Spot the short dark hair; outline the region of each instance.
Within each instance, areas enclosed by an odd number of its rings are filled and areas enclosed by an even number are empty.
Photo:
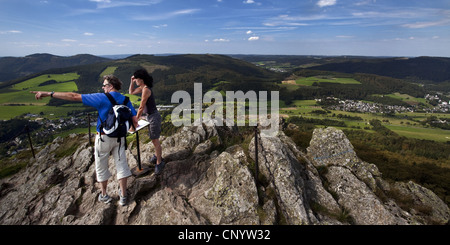
[[[134,76],[135,78],[139,78],[143,80],[145,85],[150,88],[152,88],[153,84],[153,79],[151,75],[144,69],[140,69],[134,72]]]
[[[122,81],[121,83],[120,79],[113,75],[106,75],[102,77],[104,78],[103,79],[108,81],[110,85],[111,84],[116,90],[121,90],[122,86]]]

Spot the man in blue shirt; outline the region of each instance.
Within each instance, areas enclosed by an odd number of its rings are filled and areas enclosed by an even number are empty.
[[[104,93],[81,94],[70,92],[56,92],[30,91],[35,94],[36,99],[40,99],[50,96],[54,98],[73,101],[80,101],[85,105],[93,107],[97,109],[99,114],[97,122],[97,135],[95,141],[95,161],[97,180],[101,185],[101,193],[98,200],[107,203],[111,202],[112,198],[106,192],[108,180],[112,175],[109,170],[108,161],[110,153],[112,153],[115,161],[120,188],[119,197],[120,197],[119,204],[123,206],[126,205],[127,187],[127,179],[131,174],[126,157],[125,148],[125,143],[123,138],[118,141],[117,138],[109,138],[101,129],[101,123],[106,120],[108,112],[113,106],[107,97]],[[126,97],[118,92],[121,89],[122,83],[118,78],[112,75],[107,75],[102,78],[104,79],[102,87],[105,93],[110,93],[118,104],[122,104]],[[130,101],[127,105],[131,110],[133,123],[136,128],[138,125],[138,121],[136,117],[136,111]]]

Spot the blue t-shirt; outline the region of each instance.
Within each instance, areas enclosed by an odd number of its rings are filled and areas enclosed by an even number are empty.
[[[84,105],[93,107],[97,109],[99,114],[97,121],[97,132],[100,132],[101,122],[106,120],[109,110],[112,108],[112,104],[104,93],[95,93],[91,94],[82,94],[82,101]],[[126,97],[118,92],[110,92],[110,93],[116,101],[117,104],[122,104]],[[133,106],[131,102],[130,101],[127,105],[131,110],[133,116],[137,115],[136,111]]]

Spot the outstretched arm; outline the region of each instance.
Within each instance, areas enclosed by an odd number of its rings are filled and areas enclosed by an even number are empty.
[[[42,97],[47,97],[51,96],[54,98],[65,100],[74,101],[82,101],[82,97],[81,94],[70,92],[55,92],[37,91],[30,91],[30,93],[34,93],[37,100],[44,98]],[[53,96],[52,94],[53,92]]]

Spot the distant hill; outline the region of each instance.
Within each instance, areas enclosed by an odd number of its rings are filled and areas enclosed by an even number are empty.
[[[136,55],[120,60],[104,63],[105,67],[117,67],[113,73],[120,78],[124,84],[124,89],[128,89],[130,77],[136,69],[143,67],[152,73],[155,83],[154,91],[162,101],[169,102],[173,93],[178,90],[185,90],[193,95],[193,83],[202,83],[204,92],[213,88],[217,90],[231,91],[244,90],[242,91],[255,90],[270,90],[270,86],[274,86],[275,82],[282,80],[282,75],[254,65],[250,63],[223,55],[197,54],[187,54],[185,55],[155,56],[151,55]],[[79,87],[84,85],[91,86],[93,77],[86,81],[79,81]],[[97,89],[97,87],[89,87],[88,90]],[[82,73],[81,76],[80,80],[84,78]]]
[[[432,91],[446,91],[450,80],[450,58],[429,57],[405,58],[330,56],[238,56],[233,56],[209,54],[157,55],[134,55],[121,59],[105,59],[89,55],[81,55],[69,57],[62,57],[45,54],[36,54],[22,58],[27,60],[28,70],[25,65],[8,68],[4,68],[0,71],[27,70],[29,73],[33,63],[43,69],[46,64],[54,63],[59,60],[61,64],[69,67],[52,68],[15,79],[0,83],[0,88],[6,92],[10,86],[41,75],[75,73],[80,76],[75,81],[79,93],[101,92],[100,80],[102,75],[113,72],[123,83],[122,92],[127,92],[131,76],[136,69],[145,68],[151,73],[155,81],[153,90],[159,103],[170,103],[173,93],[179,90],[184,90],[193,95],[193,83],[202,83],[203,93],[212,89],[219,91],[281,91],[282,99],[288,104],[294,100],[309,99],[320,97],[334,96],[347,99],[368,100],[372,94],[389,94],[397,92],[416,97],[424,97],[429,86],[434,86]],[[335,77],[342,77],[355,79],[362,84],[317,83],[317,86],[281,86],[281,82],[290,76],[297,77],[307,77],[330,74]],[[288,72],[276,72],[266,68],[272,66],[276,67],[282,63],[286,63],[292,70]],[[428,83],[424,87],[413,84],[417,82]],[[73,61],[78,64],[72,67],[66,59]],[[264,68],[257,65],[263,63],[270,64]],[[101,61],[96,63],[88,63],[96,60]],[[438,90],[436,83],[440,86]]]
[[[134,55],[124,59],[114,60],[106,60],[106,62],[85,65],[81,65],[59,68],[55,68],[47,70],[6,82],[0,83],[0,88],[7,88],[12,85],[22,82],[31,78],[46,74],[53,74],[76,73],[80,76],[75,80],[79,92],[84,93],[98,92],[101,90],[99,84],[100,77],[104,73],[112,73],[118,77],[123,83],[121,92],[128,92],[130,78],[134,71],[141,68],[147,69],[152,75],[154,79],[154,91],[157,95],[157,99],[165,103],[170,103],[171,97],[174,92],[179,90],[183,90],[193,94],[193,83],[202,83],[202,87],[205,92],[213,88],[219,91],[237,91],[260,90],[269,91],[276,86],[276,82],[282,81],[283,75],[254,65],[245,61],[222,55],[209,55],[211,54],[199,55],[189,54],[185,55],[158,56],[150,55]]]
[[[436,57],[418,57],[416,58],[392,58],[363,60],[361,59],[355,59],[348,61],[336,63],[332,63],[316,66],[311,69],[341,72],[348,73],[366,73],[416,81],[424,83],[442,83],[446,81],[450,81],[450,58]]]
[[[44,54],[33,54],[28,56],[22,57],[4,57],[0,58],[0,82],[4,82],[22,77],[35,73],[54,68],[61,68],[74,66],[81,65],[92,64],[111,60],[109,59],[95,56],[87,54],[81,54],[73,56],[68,57],[58,56],[42,53]]]

